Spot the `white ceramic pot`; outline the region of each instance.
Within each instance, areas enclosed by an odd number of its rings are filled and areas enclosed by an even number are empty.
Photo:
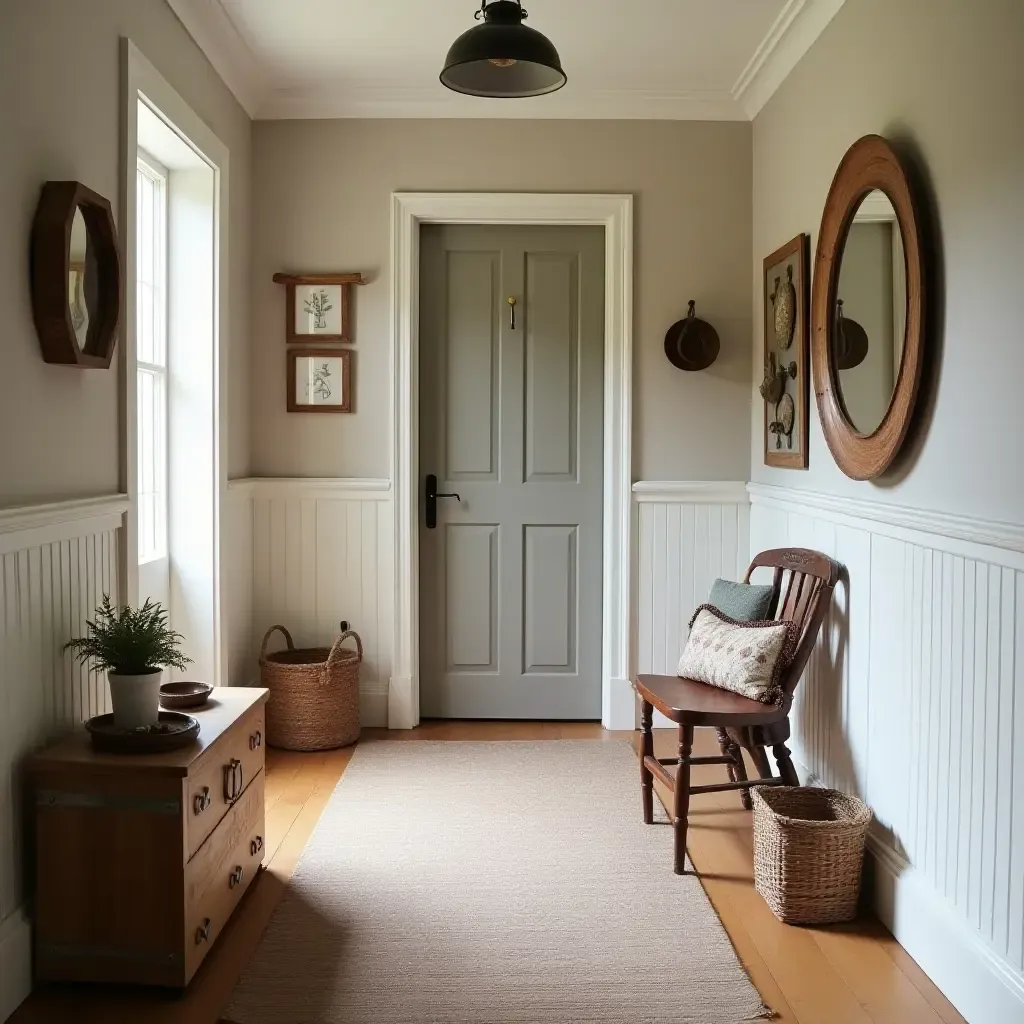
[[[148,727],[157,723],[159,714],[159,688],[162,675],[162,669],[155,669],[147,673],[135,675],[117,673],[111,670],[107,672],[115,724],[121,729],[134,729]]]

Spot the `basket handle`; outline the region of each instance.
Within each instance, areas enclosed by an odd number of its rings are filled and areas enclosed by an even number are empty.
[[[282,625],[275,625],[269,628],[265,635],[261,646],[259,660],[261,664],[265,661],[267,643],[275,631],[280,631],[283,635],[287,643],[288,650],[294,650],[294,643],[291,635],[287,629]]]
[[[341,648],[342,643],[349,637],[354,638],[356,644],[358,656],[358,662],[361,663],[363,659],[363,649],[361,640],[358,634],[353,630],[346,630],[341,634],[332,647],[327,661],[325,667],[325,672],[329,671],[331,667],[336,660]]]

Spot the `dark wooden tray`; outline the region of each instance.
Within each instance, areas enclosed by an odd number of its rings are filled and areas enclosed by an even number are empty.
[[[106,714],[89,719],[85,724],[95,749],[111,753],[138,754],[164,752],[187,746],[194,742],[199,735],[200,727],[199,722],[191,716],[173,711],[160,711],[159,716],[159,725],[148,730],[123,730],[115,727],[113,714]]]
[[[184,681],[162,683],[159,689],[161,706],[166,709],[175,710],[181,710],[200,707],[206,703],[213,691],[213,687],[204,682]]]

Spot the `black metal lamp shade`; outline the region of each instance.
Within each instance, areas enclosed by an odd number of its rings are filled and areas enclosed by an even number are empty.
[[[440,79],[445,86],[457,92],[481,97],[504,98],[537,96],[556,91],[566,83],[567,77],[562,69],[557,51],[545,35],[521,23],[527,14],[516,0],[494,0],[482,8],[482,23],[463,33],[450,48]]]

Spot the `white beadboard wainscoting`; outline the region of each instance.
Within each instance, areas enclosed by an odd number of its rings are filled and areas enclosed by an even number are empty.
[[[675,674],[694,609],[704,602],[716,577],[741,580],[748,564],[749,500],[745,482],[668,482],[640,481],[633,485],[636,520],[635,598],[633,603],[635,627],[634,660],[636,673]],[[673,726],[659,712],[655,715],[655,727]]]
[[[0,803],[0,1020],[7,1018],[31,990],[31,932],[23,908],[26,897],[23,878],[24,762],[28,755],[74,724],[109,710],[106,683],[102,677],[87,670],[61,649],[70,637],[84,635],[86,622],[106,592],[116,601],[119,593],[118,539],[129,504],[127,496],[114,496],[0,511]]]
[[[267,628],[280,623],[290,631],[297,646],[329,646],[337,635],[340,620],[347,620],[363,641],[364,659],[360,680],[362,724],[369,726],[386,726],[392,651],[393,594],[392,504],[388,480],[346,479],[285,479],[253,478],[229,483],[230,517],[237,530],[230,543],[231,607],[226,613],[236,643],[231,664],[232,679],[246,683],[258,682],[257,654]],[[282,646],[282,638],[276,633],[269,649]]]
[[[1024,1021],[1024,531],[1022,527],[752,483],[750,550],[796,545],[820,549],[846,565],[849,579],[837,588],[832,612],[797,695],[792,748],[810,781],[858,793],[877,815],[869,847],[874,856],[877,912],[896,937],[972,1024]]]

